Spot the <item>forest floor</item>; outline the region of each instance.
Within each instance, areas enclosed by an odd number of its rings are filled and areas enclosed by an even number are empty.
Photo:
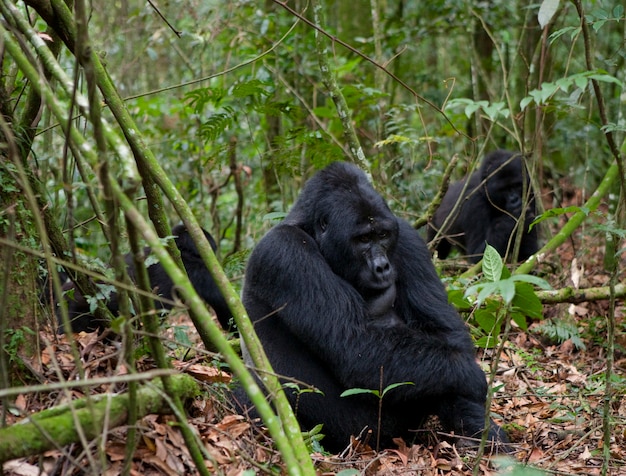
[[[510,474],[510,462],[515,461],[558,475],[601,475],[603,442],[602,421],[605,390],[607,318],[609,314],[608,300],[575,304],[545,305],[543,321],[532,323],[527,331],[514,329],[501,356],[493,388],[497,388],[491,409],[509,433],[513,450],[507,461],[486,456],[479,462],[481,475]],[[204,397],[195,399],[188,407],[189,420],[201,437],[211,458],[206,462],[212,473],[225,475],[284,474],[279,456],[266,433],[227,407],[219,395],[231,376],[215,369],[216,360],[200,352],[181,353],[179,346],[171,345],[171,356],[177,369],[194,377],[206,390]],[[319,475],[333,475],[348,469],[358,470],[341,474],[392,475],[469,475],[476,464],[475,451],[458,448],[433,433],[429,441],[411,446],[399,440],[397,448],[376,452],[370,449],[341,455],[312,454]],[[81,445],[76,444],[36,456],[4,463],[4,475],[60,475],[97,474],[116,475],[121,473],[126,449],[126,427],[110,430],[105,441],[91,447],[95,458],[87,458]],[[148,415],[138,422],[140,436],[133,460],[131,475],[197,474],[174,417],[167,415]],[[547,279],[554,288],[576,284],[581,288],[608,285],[609,277],[603,266],[603,233],[587,229],[572,238],[538,268],[538,274]],[[613,426],[608,474],[626,476],[626,309],[622,299],[616,305],[617,337],[614,386],[616,394],[610,404]],[[29,362],[30,371],[43,383],[76,379],[76,368],[66,337],[43,331],[41,335],[44,345],[41,355]],[[119,363],[119,344],[102,342],[95,334],[75,335],[82,358],[82,365],[88,378],[118,376],[126,372]],[[64,393],[58,391],[25,393],[15,399],[13,411],[7,413],[7,424],[19,421],[23,416],[57,405],[63,401]],[[549,341],[541,326],[555,328],[555,323],[573,324],[568,332],[574,337],[561,341]],[[184,314],[169,330],[171,337],[180,336],[180,329],[192,328]],[[108,382],[91,389],[91,393],[118,392],[124,388]],[[138,366],[144,370],[152,367],[152,361],[146,356],[139,358]],[[486,371],[489,367],[489,352],[480,353],[479,357]],[[75,398],[83,396],[79,387],[71,391]],[[201,348],[198,338],[192,338],[192,345]],[[622,260],[622,275],[626,268]]]

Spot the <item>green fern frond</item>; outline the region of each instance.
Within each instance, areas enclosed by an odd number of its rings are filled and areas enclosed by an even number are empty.
[[[199,136],[206,142],[213,141],[217,139],[221,134],[231,126],[234,121],[234,111],[230,108],[224,108],[223,112],[219,112],[212,115],[205,121],[201,125],[198,132]]]
[[[232,89],[232,93],[233,97],[237,98],[241,98],[251,96],[270,96],[269,84],[257,79],[252,80],[248,81],[234,85]]]
[[[185,94],[185,100],[194,110],[195,114],[201,114],[207,104],[212,104],[216,106],[219,106],[222,100],[226,95],[226,91],[222,88],[217,87],[215,88],[200,88],[189,92]]]

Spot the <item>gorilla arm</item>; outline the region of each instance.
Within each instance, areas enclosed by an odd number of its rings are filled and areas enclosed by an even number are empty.
[[[299,228],[288,225],[277,225],[261,240],[249,260],[243,296],[245,305],[263,342],[271,362],[277,373],[289,368],[293,356],[284,355],[283,349],[271,343],[285,340],[284,332],[325,363],[326,370],[345,388],[379,389],[380,368],[383,367],[384,385],[400,382],[412,382],[416,385],[404,386],[402,392],[391,392],[389,398],[405,399],[446,396],[452,393],[483,402],[487,391],[485,376],[475,361],[472,343],[460,317],[448,306],[445,291],[431,264],[425,245],[413,230],[406,242],[401,238],[402,254],[411,246],[418,246],[417,256],[396,254],[395,266],[408,266],[402,272],[405,278],[410,276],[410,282],[399,287],[396,311],[403,322],[389,326],[369,326],[366,306],[360,294],[347,282],[334,274],[320,253],[314,239]],[[269,310],[275,311],[277,315],[265,317]],[[401,234],[408,234],[404,228]]]

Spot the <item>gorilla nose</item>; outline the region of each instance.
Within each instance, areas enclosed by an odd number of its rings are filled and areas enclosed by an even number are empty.
[[[374,260],[374,272],[377,277],[381,280],[386,280],[390,278],[391,274],[391,265],[387,259],[380,258]]]

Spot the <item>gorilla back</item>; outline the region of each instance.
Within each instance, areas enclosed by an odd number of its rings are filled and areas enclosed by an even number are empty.
[[[309,180],[289,215],[259,242],[248,261],[243,292],[243,301],[273,367],[279,375],[316,387],[323,393],[290,393],[289,397],[301,425],[307,429],[323,422],[324,445],[328,450],[339,451],[349,443],[350,435],[358,435],[365,426],[377,434],[378,400],[374,395],[339,396],[343,391],[353,388],[379,389],[382,374],[383,387],[400,382],[413,383],[395,388],[385,396],[380,433],[382,446],[390,446],[394,437],[410,438],[429,415],[437,415],[445,429],[459,435],[475,436],[483,430],[487,387],[485,376],[476,362],[473,344],[463,321],[448,303],[445,290],[437,275],[424,242],[409,224],[395,216],[357,167],[344,163],[333,163]],[[501,441],[507,439],[493,423],[489,430],[491,439]]]
[[[227,330],[231,329],[231,312],[225,300],[204,263],[194,242],[184,224],[179,224],[171,231],[175,237],[175,242],[181,254],[181,258],[190,281],[201,298],[213,308],[222,327]],[[78,332],[85,331],[90,332],[106,327],[107,323],[98,321],[91,312],[89,303],[72,282],[68,281],[64,285],[65,296],[68,306],[68,311],[72,332]],[[175,285],[161,264],[158,262],[146,267],[151,288],[162,298],[154,300],[156,309],[171,309],[169,302],[174,300],[175,290]],[[107,307],[115,315],[119,312],[118,297],[114,291],[107,300]],[[136,271],[132,256],[128,254],[125,258],[129,275],[132,281],[136,281]],[[217,251],[217,245],[211,234],[204,230],[203,231],[213,250]],[[59,328],[58,333],[65,333],[61,317],[58,314]],[[152,252],[148,246],[144,251],[146,257]]]

